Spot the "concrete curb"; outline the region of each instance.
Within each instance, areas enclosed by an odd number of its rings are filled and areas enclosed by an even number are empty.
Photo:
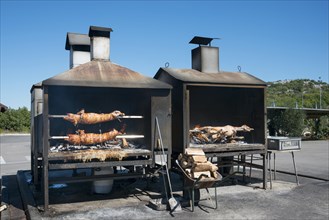
[[[28,136],[31,134],[27,133],[7,133],[9,134],[5,133],[1,133],[3,134],[0,134],[0,136]]]

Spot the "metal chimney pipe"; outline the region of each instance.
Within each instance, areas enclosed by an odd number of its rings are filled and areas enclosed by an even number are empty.
[[[214,39],[220,39],[218,38],[214,38],[200,37],[196,36],[188,43],[194,44],[198,44],[199,46],[191,51],[192,55],[192,69],[193,69],[206,73],[218,73],[219,71],[219,48],[217,47],[212,47],[210,42]]]
[[[91,60],[96,60],[94,59],[103,60],[109,60],[110,58],[110,34],[113,30],[110,28],[91,26],[90,27],[89,32],[91,51]]]
[[[65,47],[66,50],[70,50],[70,62],[69,64],[71,69],[82,64],[86,63],[90,61],[90,38],[85,34],[71,33],[67,33],[67,35]]]

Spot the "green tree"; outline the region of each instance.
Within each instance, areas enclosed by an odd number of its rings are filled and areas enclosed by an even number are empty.
[[[30,129],[30,114],[29,110],[25,107],[21,108],[15,109],[9,109],[3,113],[0,113],[0,131],[19,132],[28,132]]]
[[[311,138],[314,139],[329,139],[329,116],[321,116],[323,117],[313,119],[313,118],[306,120],[307,125],[308,129],[311,133]]]
[[[268,82],[267,93],[267,102],[269,106],[274,106],[272,105],[283,107],[288,107],[292,108],[296,106],[296,102],[298,107],[313,108],[320,108],[320,93],[321,95],[321,107],[325,109],[329,107],[329,86],[326,82],[322,82],[306,79],[299,79],[295,80],[288,80],[272,82]]]
[[[302,134],[303,130],[305,126],[304,121],[306,117],[304,112],[300,110],[290,109],[286,109],[288,110],[280,111],[273,111],[269,114],[268,115],[268,127],[271,135],[285,136],[292,137],[300,137]]]

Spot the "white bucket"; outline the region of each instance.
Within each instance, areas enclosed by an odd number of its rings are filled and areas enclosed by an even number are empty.
[[[101,180],[97,181],[93,181],[93,192],[99,194],[107,194],[111,192],[113,185],[113,180]],[[100,175],[113,174],[114,172],[113,167],[102,167],[104,168],[100,168],[94,169],[94,175]]]

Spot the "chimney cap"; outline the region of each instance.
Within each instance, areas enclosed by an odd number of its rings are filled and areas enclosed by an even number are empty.
[[[112,29],[112,28],[101,27],[95,26],[90,26],[89,31],[89,37],[95,36],[106,37],[110,37],[110,32],[114,31]]]
[[[66,50],[70,50],[70,47],[73,46],[90,46],[90,39],[87,34],[72,33],[68,32],[67,34],[65,48]]]
[[[193,44],[198,44],[199,46],[202,45],[207,45],[211,46],[211,41],[214,39],[221,39],[219,38],[214,38],[204,37],[196,36],[188,43]]]

